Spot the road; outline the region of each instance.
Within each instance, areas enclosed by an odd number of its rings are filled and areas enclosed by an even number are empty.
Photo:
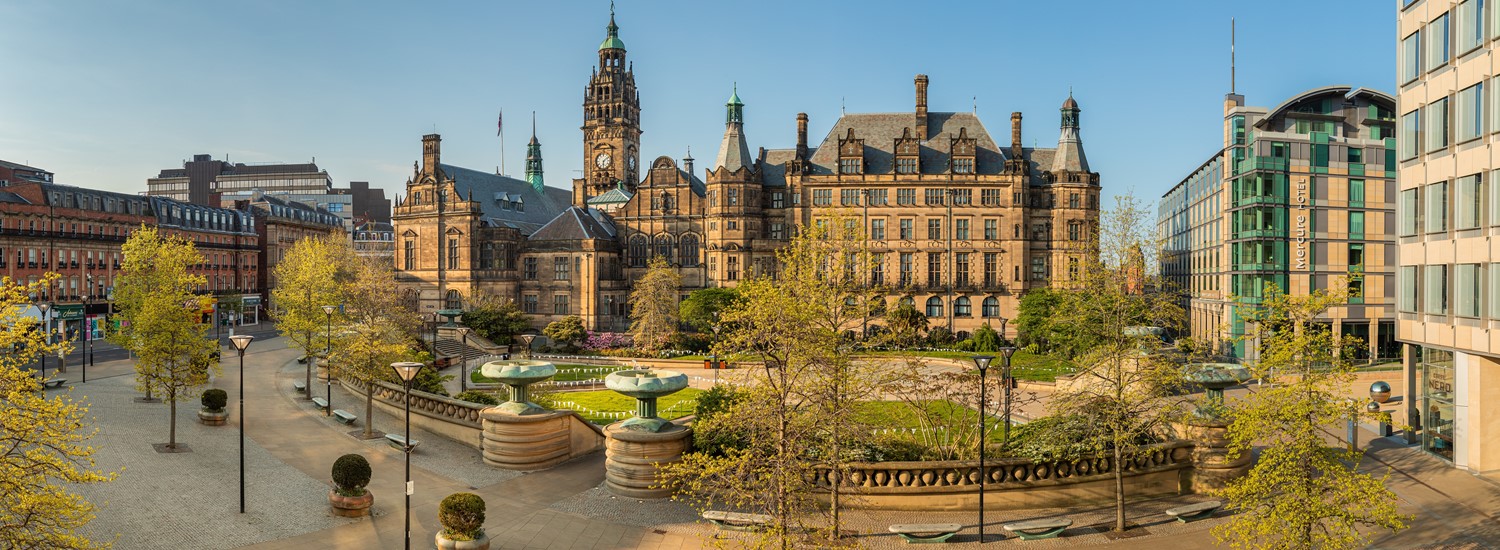
[[[67,368],[63,378],[86,377],[87,366],[82,365],[85,359],[90,359],[92,364],[129,359],[130,354],[123,348],[103,340],[88,342],[87,348],[82,342],[75,341],[72,350],[65,357],[63,365]],[[42,360],[35,360],[25,367],[29,370],[49,376],[54,375],[59,366],[59,359],[55,356],[49,356]],[[274,327],[269,324],[263,324],[248,331],[240,330],[237,334],[248,334],[262,339],[276,334]],[[226,331],[220,335],[219,341],[222,347],[230,345],[229,333]]]

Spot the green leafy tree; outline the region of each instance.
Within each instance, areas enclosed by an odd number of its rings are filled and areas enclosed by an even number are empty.
[[[1014,321],[1018,332],[1018,344],[1022,347],[1033,349],[1040,353],[1050,352],[1050,327],[1048,322],[1057,306],[1058,296],[1048,288],[1037,288],[1026,291],[1019,300],[1017,317]]]
[[[685,325],[698,332],[711,332],[716,323],[721,312],[735,303],[740,299],[740,294],[735,288],[716,287],[694,290],[679,306],[679,317]]]
[[[370,385],[379,380],[384,380],[391,371],[389,364],[404,360],[411,352],[406,334],[419,324],[416,313],[402,306],[400,294],[389,291],[389,286],[395,275],[388,262],[378,262],[359,257],[342,244],[337,259],[346,263],[351,279],[343,290],[346,306],[342,315],[346,324],[340,330],[332,350],[330,365],[337,365],[339,376],[348,376]],[[373,389],[366,393],[364,431],[365,438],[375,437],[373,425]]]
[[[274,266],[276,285],[271,294],[276,314],[276,327],[292,347],[300,349],[307,358],[306,383],[308,388],[312,388],[312,370],[315,358],[321,356],[329,344],[326,338],[328,319],[322,308],[326,305],[338,305],[344,302],[343,287],[350,278],[347,262],[329,261],[339,256],[341,246],[333,236],[316,238],[306,237],[298,240]]]
[[[89,410],[86,404],[65,394],[49,397],[41,391],[39,380],[25,367],[39,355],[66,353],[70,346],[66,340],[49,345],[41,333],[39,320],[22,314],[33,305],[28,296],[37,294],[57,279],[56,273],[48,273],[38,282],[20,284],[7,277],[0,277],[0,548],[90,549],[109,548],[110,544],[92,541],[78,532],[94,518],[95,506],[69,490],[81,485],[112,481],[117,474],[95,470],[94,449],[85,444],[96,431],[82,429]]]
[[[1144,244],[1154,243],[1154,218],[1132,195],[1117,197],[1117,206],[1104,214],[1101,229],[1094,231],[1083,244],[1069,253],[1078,260],[1081,268],[1065,288],[1052,290],[1056,303],[1046,324],[1054,335],[1064,333],[1066,338],[1050,342],[1067,350],[1067,356],[1078,358],[1079,372],[1065,388],[1060,388],[1048,404],[1051,414],[1087,418],[1081,446],[1111,457],[1114,464],[1121,464],[1135,446],[1165,438],[1179,409],[1174,394],[1180,383],[1180,369],[1169,357],[1160,352],[1161,342],[1153,333],[1137,329],[1142,326],[1173,328],[1181,325],[1183,313],[1172,294],[1145,291],[1157,275],[1132,268]],[[1115,530],[1124,532],[1126,492],[1122,468],[1114,468],[1116,521]]]
[[[570,349],[574,348],[587,337],[587,333],[579,316],[571,315],[547,325],[542,333],[557,344]]]
[[[923,334],[928,330],[928,319],[924,314],[916,309],[912,303],[901,301],[896,307],[888,309],[885,319],[888,331],[885,337],[891,344],[900,347],[913,347],[923,338]]]
[[[972,342],[973,351],[978,352],[994,352],[998,351],[1002,344],[1001,339],[996,331],[987,322],[975,330],[971,338]]]
[[[1231,510],[1239,513],[1213,531],[1220,541],[1236,548],[1303,550],[1363,548],[1369,543],[1371,528],[1390,531],[1403,529],[1410,518],[1398,512],[1399,499],[1388,487],[1389,471],[1380,477],[1358,471],[1363,452],[1329,444],[1331,434],[1352,417],[1389,422],[1388,413],[1368,413],[1344,395],[1355,379],[1350,359],[1362,344],[1355,337],[1336,338],[1327,325],[1312,322],[1333,306],[1348,303],[1345,289],[1317,290],[1306,296],[1289,296],[1273,286],[1260,306],[1243,304],[1251,337],[1259,339],[1260,360],[1251,367],[1254,376],[1267,382],[1233,410],[1228,436],[1232,453],[1247,453],[1257,446],[1262,449],[1257,462],[1247,475],[1233,481],[1221,492]]]
[[[631,331],[636,348],[648,351],[657,351],[663,348],[678,330],[678,293],[681,286],[681,275],[661,256],[651,258],[648,271],[635,283],[629,299],[631,306],[630,316],[632,320]]]
[[[512,336],[527,330],[530,326],[527,316],[513,300],[488,294],[478,294],[471,300],[471,309],[463,313],[463,323],[474,330],[476,334],[496,344],[509,344]]]
[[[711,418],[730,419],[737,425],[727,432],[717,432],[714,450],[687,454],[682,462],[668,467],[666,476],[679,495],[704,508],[722,505],[759,511],[773,517],[767,529],[757,534],[749,546],[786,548],[803,545],[798,533],[807,527],[826,539],[838,537],[843,486],[826,482],[842,471],[849,452],[870,434],[855,415],[854,401],[873,395],[876,378],[864,364],[853,361],[843,334],[860,326],[864,313],[860,307],[869,292],[870,255],[864,253],[861,235],[848,230],[839,232],[828,229],[848,227],[838,218],[801,229],[792,242],[776,252],[780,267],[777,278],[752,278],[739,286],[742,298],[723,310],[720,320],[725,329],[714,350],[722,354],[739,353],[758,358],[764,366],[755,382],[720,405],[726,409]],[[813,496],[820,486],[831,491],[827,525],[818,525],[812,513],[820,504]]]
[[[201,313],[212,299],[198,295],[196,290],[205,284],[205,277],[188,271],[191,267],[204,262],[193,243],[181,237],[161,235],[156,228],[142,226],[122,246],[123,266],[116,281],[114,303],[122,328],[108,336],[111,341],[131,351],[136,357],[136,380],[138,389],[161,397],[170,407],[168,449],[176,449],[176,407],[179,400],[197,398],[197,390],[208,382],[211,368],[216,373],[219,368],[213,357],[219,349],[218,342],[207,337],[208,326]]]

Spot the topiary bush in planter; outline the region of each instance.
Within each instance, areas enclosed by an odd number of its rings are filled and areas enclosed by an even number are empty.
[[[225,425],[228,415],[225,409],[228,397],[227,392],[221,389],[209,389],[202,394],[201,399],[202,407],[197,413],[201,424],[214,426]]]
[[[338,458],[333,465],[331,475],[336,488],[329,492],[329,500],[335,514],[346,517],[360,517],[368,514],[368,510],[373,503],[373,494],[365,488],[372,476],[372,470],[366,458],[358,454],[347,454]]]
[[[482,498],[472,493],[453,493],[440,502],[439,519],[444,528],[438,534],[437,541],[439,548],[476,548],[473,544],[460,545],[456,544],[444,545],[445,541],[451,543],[459,543],[466,542],[483,543],[483,548],[488,548],[488,540],[483,531],[486,504]]]

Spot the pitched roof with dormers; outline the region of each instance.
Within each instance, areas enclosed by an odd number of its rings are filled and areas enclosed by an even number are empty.
[[[532,233],[548,223],[571,203],[571,194],[567,191],[546,186],[540,193],[524,180],[483,172],[446,164],[440,164],[444,175],[454,180],[455,192],[464,200],[472,199],[480,204],[485,223],[493,227],[510,227],[520,230],[524,234]]]
[[[896,113],[867,113],[845,114],[838,120],[820,145],[810,153],[811,173],[817,175],[836,174],[838,168],[839,140],[847,137],[850,129],[854,129],[854,138],[863,140],[865,148],[863,172],[871,174],[889,174],[895,171],[895,141],[908,131],[915,132],[915,115],[910,112]],[[922,142],[920,153],[920,171],[924,174],[940,174],[949,171],[951,140],[963,133],[976,142],[976,174],[1003,174],[1009,149],[998,146],[976,114],[957,112],[929,112],[927,121],[928,135]],[[1040,175],[1052,165],[1052,149],[1023,148],[1023,154],[1032,167],[1032,185],[1045,184]],[[777,185],[768,176],[767,185]]]

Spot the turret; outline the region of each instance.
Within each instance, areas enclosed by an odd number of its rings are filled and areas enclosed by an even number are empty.
[[[532,135],[527,147],[526,171],[525,176],[526,180],[536,192],[540,193],[544,191],[543,168],[541,150],[541,146],[536,136],[535,117],[535,113],[533,113],[533,122]]]
[[[732,172],[751,164],[753,161],[742,131],[744,106],[737,94],[737,84],[731,97],[726,104],[726,129],[715,164],[714,169],[722,168]]]
[[[1065,172],[1073,172],[1088,173],[1089,169],[1079,133],[1079,114],[1081,110],[1069,91],[1069,95],[1060,108],[1061,118],[1061,130],[1057,149],[1055,153],[1051,170],[1054,174]]]

